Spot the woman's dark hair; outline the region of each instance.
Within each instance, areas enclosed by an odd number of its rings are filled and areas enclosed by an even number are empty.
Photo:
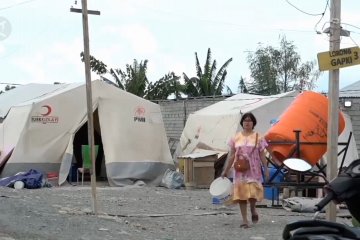
[[[256,126],[257,122],[257,121],[255,117],[251,112],[246,112],[248,113],[244,113],[241,118],[240,123],[242,127],[243,125],[243,123],[246,118],[250,118],[253,123],[253,128]]]

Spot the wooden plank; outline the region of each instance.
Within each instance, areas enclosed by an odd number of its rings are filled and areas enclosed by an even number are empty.
[[[194,187],[195,185],[194,180],[193,163],[193,159],[184,159],[184,181],[185,187],[190,189]]]
[[[199,167],[214,167],[214,162],[199,162],[195,161],[194,163],[193,161],[193,166],[194,168]]]
[[[189,213],[174,213],[156,214],[157,213],[151,214],[108,214],[109,216],[126,217],[160,217],[179,216],[199,216],[216,215],[223,214],[232,215],[239,214],[235,211],[215,211],[213,212],[194,213],[193,212]]]

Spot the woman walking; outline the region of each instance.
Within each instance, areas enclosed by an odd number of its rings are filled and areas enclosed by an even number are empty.
[[[230,151],[221,176],[225,177],[232,166],[234,167],[234,181],[233,201],[239,203],[241,213],[243,221],[240,227],[243,228],[248,228],[250,227],[247,215],[247,202],[249,202],[251,215],[251,219],[254,224],[258,222],[259,218],[256,208],[256,202],[263,200],[262,172],[261,165],[263,166],[265,178],[269,179],[269,171],[267,166],[267,162],[264,151],[267,146],[267,143],[263,137],[258,133],[254,131],[257,121],[255,117],[252,113],[245,113],[240,120],[240,125],[242,126],[243,130],[237,133],[229,142]]]

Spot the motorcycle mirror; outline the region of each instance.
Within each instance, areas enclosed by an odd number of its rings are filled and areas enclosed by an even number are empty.
[[[285,160],[284,159],[283,163],[285,166],[292,170],[298,171],[300,172],[304,172],[309,171],[312,167],[309,163],[302,159],[298,158],[290,158]]]

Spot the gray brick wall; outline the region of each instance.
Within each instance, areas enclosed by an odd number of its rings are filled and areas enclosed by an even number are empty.
[[[357,146],[358,152],[360,156],[360,98],[354,98],[348,97],[350,98],[340,98],[340,106],[343,112],[347,113],[350,117],[352,122],[353,128],[353,132]],[[351,107],[344,107],[344,102],[347,101],[351,101]]]
[[[172,153],[175,151],[188,117],[191,113],[223,100],[227,98],[222,96],[218,96],[214,97],[208,97],[188,99],[176,100],[166,100],[156,101],[156,103],[160,105],[166,132],[169,144],[170,149]]]
[[[186,123],[187,117],[188,119],[189,114],[220,101],[224,100],[227,97],[223,97],[209,97],[188,99],[178,100],[162,100],[157,102],[160,106],[167,135],[168,139],[172,138],[175,139],[180,139],[181,134]]]

